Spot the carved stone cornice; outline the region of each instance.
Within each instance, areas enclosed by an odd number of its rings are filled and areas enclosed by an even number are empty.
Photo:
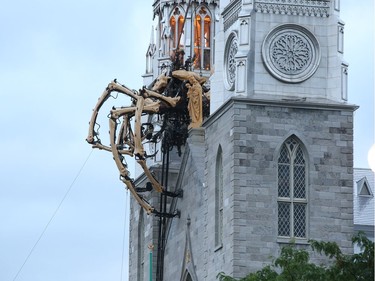
[[[351,104],[341,103],[337,103],[326,100],[319,99],[319,103],[317,100],[308,100],[306,101],[303,99],[293,101],[293,100],[260,99],[249,98],[247,97],[232,96],[231,98],[227,100],[213,113],[203,122],[203,127],[206,129],[213,124],[223,115],[234,106],[240,105],[261,106],[292,108],[300,109],[317,110],[346,111],[353,112],[357,110],[359,106]]]
[[[279,14],[288,15],[308,16],[323,17],[329,17],[330,13],[330,4],[329,0],[255,0],[255,11],[259,13]]]
[[[192,3],[195,2],[193,3],[201,4],[203,3],[208,4],[212,4],[217,5],[219,1],[220,0],[193,0]],[[181,0],[184,2],[190,2],[187,0]]]
[[[242,0],[235,0],[233,1],[225,7],[222,13],[224,25],[224,31],[226,31],[233,23],[237,21],[239,13],[241,9]]]
[[[153,7],[154,19],[156,15],[159,15],[160,17],[161,10],[166,6],[172,6],[174,7],[178,5],[188,5],[189,1],[190,0],[154,0]],[[189,3],[197,5],[203,4],[210,5],[215,5],[217,6],[219,2],[219,0],[193,0]]]

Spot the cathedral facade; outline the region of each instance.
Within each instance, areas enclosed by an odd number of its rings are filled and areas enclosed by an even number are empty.
[[[135,201],[131,201],[130,244],[130,265],[129,280],[202,281],[216,280],[216,275],[222,271],[238,279],[271,263],[271,256],[277,256],[281,248],[292,241],[300,247],[307,247],[309,239],[334,241],[347,253],[352,253],[351,237],[353,233],[353,115],[356,107],[347,103],[347,85],[348,65],[344,61],[344,24],[340,18],[340,0],[155,0],[152,6],[156,23],[146,55],[146,72],[143,76],[146,86],[171,64],[171,55],[177,50],[183,50],[184,59],[191,61],[191,70],[208,79],[207,85],[210,89],[210,113],[201,127],[192,129],[179,157],[175,151],[171,151],[168,160],[168,189],[179,192],[180,196],[168,198],[164,203],[169,213],[179,216],[159,217],[146,214]],[[156,156],[148,163],[156,176],[165,177],[162,160]],[[152,191],[144,194],[153,205],[161,203],[157,192]],[[146,177],[140,174],[136,181],[138,186],[147,186]]]

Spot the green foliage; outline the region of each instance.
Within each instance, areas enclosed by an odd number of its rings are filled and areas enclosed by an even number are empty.
[[[275,278],[279,275],[269,266],[265,266],[264,268],[254,273],[251,273],[245,277],[241,279],[236,279],[227,275],[226,275],[222,272],[217,275],[217,279],[218,277],[220,281],[265,281],[278,280]]]
[[[374,280],[374,243],[367,238],[363,232],[360,232],[352,238],[352,243],[358,245],[361,250],[361,253],[350,255],[344,255],[335,243],[327,242],[320,242],[313,240],[310,241],[312,249],[320,254],[323,253],[330,258],[334,259],[333,265],[327,269],[327,275],[329,275],[331,279],[329,280],[360,281]]]
[[[217,279],[218,277],[220,281],[241,281],[239,280],[234,278],[227,275],[226,276],[224,272],[220,272],[216,277]],[[241,280],[243,280],[242,278]]]
[[[252,273],[241,279],[236,279],[227,275],[222,272],[217,275],[219,281],[374,281],[374,243],[367,238],[364,233],[360,232],[352,238],[353,244],[357,244],[361,250],[361,253],[350,255],[344,255],[336,243],[312,240],[309,241],[313,251],[325,256],[331,261],[330,266],[317,265],[309,261],[309,254],[307,250],[303,249],[299,249],[293,244],[283,247],[279,257],[274,260],[271,265],[266,266],[262,269],[256,272]]]

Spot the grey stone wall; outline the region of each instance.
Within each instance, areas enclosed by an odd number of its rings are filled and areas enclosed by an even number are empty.
[[[295,135],[305,147],[307,159],[308,203],[308,217],[307,239],[334,241],[347,253],[352,253],[351,237],[353,229],[352,187],[353,181],[353,106],[282,102],[275,102],[237,98],[229,101],[205,122],[204,129],[193,130],[190,135],[175,186],[184,190],[184,196],[176,201],[175,207],[181,211],[181,217],[170,220],[167,245],[165,256],[165,281],[179,280],[186,270],[186,243],[188,234],[191,240],[191,248],[189,254],[190,265],[189,272],[193,271],[198,280],[215,280],[217,274],[222,271],[238,278],[258,269],[271,262],[270,256],[277,256],[285,241],[277,238],[277,160],[280,147],[289,136]],[[219,144],[223,150],[224,193],[224,226],[222,247],[215,247],[215,176],[216,158]],[[131,242],[131,270],[136,265],[137,224],[137,206],[132,205]],[[150,217],[146,217],[146,241],[155,241],[154,257],[156,257],[157,238],[157,223]],[[296,241],[303,246],[307,246],[306,241]],[[189,218],[191,227],[186,227]],[[145,268],[150,268],[146,260]],[[131,271],[130,277],[135,276]]]
[[[283,142],[291,135],[297,136],[306,148],[308,159],[308,239],[336,241],[345,252],[352,252],[351,239],[353,222],[352,195],[353,141],[353,106],[331,106],[319,104],[288,103],[284,102],[274,103],[242,99],[234,99],[221,109],[226,113],[214,115],[205,125],[206,129],[207,158],[206,163],[206,175],[208,194],[214,195],[214,176],[215,146],[222,144],[224,159],[224,189],[224,224],[226,228],[224,232],[224,248],[214,253],[212,239],[207,244],[208,250],[213,256],[209,268],[214,271],[216,262],[222,254],[230,258],[231,264],[226,263],[222,267],[226,273],[231,274],[235,277],[242,277],[251,271],[259,269],[270,262],[270,256],[276,256],[283,244],[277,237],[277,159],[279,150]],[[208,229],[214,229],[213,220],[208,220]],[[210,278],[202,280],[215,280]],[[211,276],[219,272],[215,271]]]
[[[194,268],[190,269],[190,273],[198,275],[198,280],[203,280],[207,274],[207,261],[209,258],[207,255],[207,247],[203,246],[207,244],[207,240],[210,235],[207,232],[207,221],[209,220],[207,216],[207,189],[205,188],[204,177],[205,150],[204,147],[204,129],[195,129],[190,132],[187,146],[185,158],[181,167],[179,178],[177,182],[177,187],[182,188],[184,193],[183,197],[177,200],[176,208],[181,211],[181,217],[178,219],[172,219],[167,244],[165,263],[165,272],[166,280],[179,280],[186,269],[183,264],[187,239],[187,235],[189,235],[192,243],[190,253]],[[188,229],[187,225],[188,217],[190,220],[190,226],[189,233],[187,233]]]

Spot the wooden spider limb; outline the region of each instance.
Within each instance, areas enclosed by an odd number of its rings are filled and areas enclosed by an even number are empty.
[[[186,80],[195,79],[199,84],[203,85],[207,80],[207,78],[199,75],[196,73],[192,71],[187,71],[182,69],[180,70],[176,70],[172,72],[172,76],[182,81]]]
[[[143,198],[136,192],[136,188],[133,181],[129,178],[121,178],[121,181],[123,181],[132,194],[133,196],[140,205],[145,210],[147,214],[149,214],[153,213],[155,209],[147,202],[143,200]]]
[[[134,136],[133,131],[132,131],[130,122],[131,116],[126,114],[123,117],[123,119],[122,124],[118,134],[117,143],[117,147],[119,148],[128,147],[128,149],[123,150],[119,149],[119,153],[122,154],[126,154],[132,156],[133,156],[134,152]],[[142,143],[145,139],[150,139],[154,131],[154,126],[150,123],[143,123],[142,126],[142,135],[141,139]],[[143,130],[143,125],[147,124],[147,128],[144,132]]]
[[[153,82],[151,86],[152,87],[151,90],[158,92],[162,92],[168,84],[171,78],[172,77],[166,76],[166,74],[165,73],[161,73]]]
[[[136,161],[142,168],[143,169],[145,174],[150,181],[152,185],[157,192],[164,192],[164,188],[162,186],[156,179],[152,174],[148,168],[145,160],[144,159],[140,159]]]
[[[168,97],[160,94],[154,91],[144,88],[145,94],[146,97],[150,97],[155,98],[159,100],[163,101],[168,104],[172,107],[175,107],[178,102],[180,99],[180,97]]]
[[[130,89],[125,86],[118,83],[115,80],[109,83],[107,87],[103,92],[93,110],[89,125],[89,130],[88,135],[86,139],[87,142],[93,145],[92,147],[102,149],[107,151],[111,151],[111,147],[102,144],[99,138],[97,138],[98,133],[95,130],[95,126],[98,114],[102,106],[107,100],[111,95],[113,91],[121,93],[126,95],[132,98],[133,100],[138,101],[138,99],[145,99],[144,104],[151,107],[158,107],[158,102],[163,101],[170,105],[174,106],[178,99],[174,98],[166,97],[156,92],[166,85],[167,81],[171,78],[165,76],[161,76],[153,87],[153,91],[146,92],[145,97],[141,96],[135,91]],[[154,99],[158,99],[158,101],[152,100]],[[145,91],[142,92],[145,93]]]
[[[110,96],[111,92],[108,86],[103,92],[99,99],[98,100],[93,110],[93,111],[89,124],[89,131],[86,140],[89,144],[93,144],[93,147],[106,150],[111,152],[111,148],[107,146],[105,146],[101,144],[99,139],[95,141],[95,137],[99,134],[95,131],[95,126],[98,114],[100,109],[104,103]]]
[[[113,157],[120,174],[120,178],[131,192],[138,203],[145,209],[148,214],[155,212],[154,208],[141,197],[137,192],[133,181],[129,176],[129,171],[126,164],[123,163],[125,155],[133,156],[137,156],[137,162],[141,167],[155,190],[159,192],[164,192],[164,189],[147,167],[145,158],[147,157],[142,142],[153,133],[153,128],[147,128],[147,132],[143,132],[141,119],[143,114],[153,114],[158,113],[161,108],[165,109],[175,107],[180,99],[180,97],[171,98],[154,91],[162,86],[153,87],[153,90],[144,89],[139,93],[131,90],[125,86],[119,84],[113,80],[108,86],[99,99],[94,109],[90,122],[87,142],[93,145],[93,147],[112,152]],[[94,131],[98,113],[102,106],[111,95],[113,91],[127,95],[133,99],[132,105],[128,107],[114,108],[110,111],[109,125],[110,141],[110,146],[103,145],[97,137],[98,133]],[[123,121],[116,140],[116,136],[118,121],[123,116]],[[133,132],[130,120],[134,116],[134,134]],[[169,78],[162,77],[163,83],[162,87]]]
[[[122,177],[128,176],[128,171],[126,167],[122,164],[122,160],[120,156],[119,157],[120,152],[117,148],[115,141],[117,123],[117,119],[121,117],[126,115],[135,117],[134,126],[134,140],[133,138],[134,146],[134,155],[138,158],[137,161],[142,168],[145,174],[151,183],[154,188],[157,192],[163,192],[164,189],[161,185],[155,178],[149,170],[146,164],[145,157],[145,153],[142,141],[143,136],[141,134],[141,121],[142,113],[146,113],[151,114],[159,112],[160,102],[155,102],[145,106],[143,98],[139,98],[137,101],[136,107],[131,107],[116,109],[111,110],[111,116],[109,125],[110,127],[110,136],[111,142],[112,152],[114,155],[114,159]],[[131,122],[127,122],[129,127]]]
[[[134,154],[134,143],[133,141],[134,137],[133,133],[131,129],[130,120],[130,116],[128,115],[124,115],[123,117],[123,121],[120,129],[119,132],[117,140],[117,146],[118,148],[126,146],[129,148],[127,149],[118,149],[118,152],[123,155],[125,154],[131,156],[135,155]]]
[[[109,83],[108,87],[110,91],[114,91],[122,93],[129,96],[135,100],[137,100],[139,96],[138,92],[135,91],[128,88],[124,85],[122,85],[116,82],[117,81],[113,81]]]
[[[160,105],[159,101],[154,102],[145,104],[145,99],[141,96],[139,96],[135,107],[116,108],[111,110],[110,114],[112,119],[117,119],[121,117],[126,115],[135,117],[134,126],[134,135],[132,135],[134,146],[134,155],[140,158],[145,158],[145,152],[142,143],[142,141],[144,138],[141,133],[142,129],[141,117],[143,113],[155,113],[159,112]],[[130,126],[130,122],[128,122],[128,126]],[[131,117],[126,117],[129,118]]]
[[[121,154],[121,152],[116,149],[116,141],[115,139],[117,123],[116,121],[117,119],[112,117],[109,120],[110,133],[111,145],[114,149],[112,149],[113,158],[120,173],[120,179],[124,182],[135,198],[140,205],[145,209],[148,214],[153,212],[154,208],[152,207],[139,196],[135,189],[134,183],[129,177],[129,172],[127,168],[123,163],[123,157]],[[137,162],[140,164],[144,171],[146,176],[147,176],[153,186],[158,192],[162,192],[163,190],[160,184],[153,176],[149,170],[144,160],[138,160]],[[135,108],[127,108],[127,110],[121,108],[122,114],[134,114],[133,109]]]
[[[129,172],[126,165],[123,162],[123,157],[116,148],[116,134],[117,120],[113,118],[109,118],[110,137],[111,147],[113,147],[112,152],[113,158],[120,173],[120,177],[121,181],[123,181],[132,194],[133,196],[136,200],[146,211],[149,214],[153,212],[154,208],[152,207],[146,202],[143,199],[136,191],[135,186],[133,181],[129,176]]]
[[[115,136],[117,125],[116,119],[110,118],[109,121],[110,144],[113,149],[111,151],[113,155],[113,158],[120,173],[121,178],[122,177],[127,177],[129,176],[129,172],[126,166],[127,165],[124,165],[122,161],[124,156],[123,156],[119,153],[115,143],[116,139],[116,134]]]
[[[95,126],[98,114],[102,106],[107,100],[111,95],[112,92],[115,91],[127,95],[136,100],[137,100],[139,96],[136,92],[131,90],[125,86],[119,84],[115,81],[111,81],[98,100],[94,108],[89,124],[89,131],[86,140],[88,143],[93,145],[93,148],[97,148],[102,149],[107,151],[111,151],[111,148],[102,144],[99,138],[95,139],[98,134],[95,130]]]
[[[145,152],[144,148],[142,144],[141,125],[141,120],[142,114],[144,107],[144,97],[139,97],[136,104],[136,108],[134,116],[135,116],[134,127],[134,147],[135,145],[134,152],[135,156],[141,159],[144,159],[145,153]]]

